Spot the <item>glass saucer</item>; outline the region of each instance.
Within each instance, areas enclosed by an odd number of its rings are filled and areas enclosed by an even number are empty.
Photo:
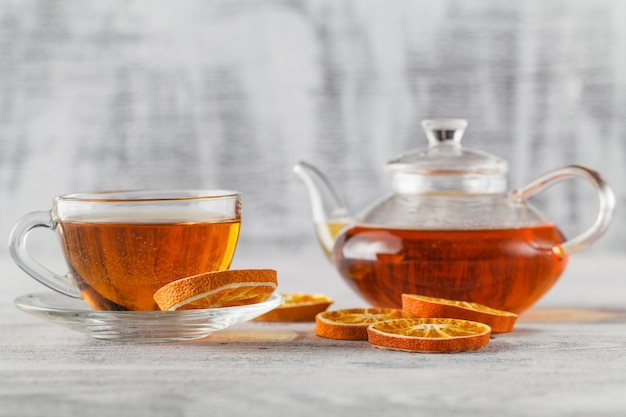
[[[71,298],[61,294],[52,292],[43,292],[24,295],[13,300],[17,307],[22,310],[71,329],[82,332],[95,339],[114,341],[147,342],[161,342],[199,339],[238,323],[251,320],[277,307],[282,301],[281,294],[275,293],[264,302],[243,306],[173,311],[95,311],[83,300]]]

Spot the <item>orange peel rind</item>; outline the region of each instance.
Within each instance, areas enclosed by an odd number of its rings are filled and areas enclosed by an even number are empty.
[[[268,299],[277,287],[277,274],[275,270],[267,269],[246,269],[242,270],[231,270],[210,272],[174,281],[162,287],[156,291],[153,297],[160,309],[164,311],[217,308],[222,307],[238,306],[262,302]]]

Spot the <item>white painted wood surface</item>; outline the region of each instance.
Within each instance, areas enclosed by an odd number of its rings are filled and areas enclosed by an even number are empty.
[[[313,324],[280,324],[246,323],[218,333],[201,341],[185,343],[143,344],[101,342],[19,311],[11,303],[12,297],[44,289],[26,276],[6,258],[0,262],[0,416],[151,416],[339,416],[343,417],[428,415],[433,416],[564,417],[585,416],[622,417],[626,408],[626,263],[621,257],[577,257],[550,294],[520,319],[513,333],[497,335],[484,350],[455,354],[421,354],[377,350],[365,342],[322,339],[312,334]],[[237,263],[237,267],[272,265],[278,269],[282,291],[324,291],[336,299],[335,308],[364,306],[326,265],[305,254],[287,259],[276,254]]]
[[[389,182],[381,166],[397,153],[426,144],[418,121],[434,117],[466,117],[470,122],[465,145],[490,151],[511,161],[511,187],[523,184],[546,170],[565,164],[583,164],[600,170],[614,187],[621,205],[626,197],[626,4],[619,0],[444,1],[406,0],[261,0],[179,0],[175,3],[151,0],[92,2],[68,0],[0,1],[0,236],[7,236],[14,221],[28,211],[48,209],[53,195],[73,191],[153,187],[227,187],[243,191],[245,221],[241,239],[243,246],[288,249],[315,246],[305,192],[292,175],[291,166],[301,158],[314,162],[328,173],[353,209],[360,209],[389,190]],[[539,195],[537,201],[570,237],[592,223],[597,203],[588,187],[572,182]],[[626,252],[626,219],[620,213],[610,231],[591,251],[621,253]]]

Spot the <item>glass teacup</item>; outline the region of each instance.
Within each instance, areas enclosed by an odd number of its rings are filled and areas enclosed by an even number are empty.
[[[83,298],[96,310],[131,310],[136,311],[159,310],[152,296],[162,286],[178,279],[207,272],[228,269],[232,260],[239,235],[241,216],[241,194],[235,191],[221,190],[137,190],[67,194],[55,197],[51,211],[39,211],[28,214],[18,221],[11,232],[9,244],[11,254],[17,265],[34,278],[51,288],[69,296]],[[27,251],[26,242],[29,232],[38,226],[55,230],[70,271],[65,276],[58,275],[36,261]]]

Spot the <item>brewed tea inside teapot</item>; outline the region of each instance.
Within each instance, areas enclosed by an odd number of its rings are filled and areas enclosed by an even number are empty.
[[[464,148],[460,142],[468,122],[460,119],[423,120],[422,125],[428,139],[427,147],[405,153],[389,161],[386,167],[391,176],[391,193],[371,205],[353,218],[326,177],[316,168],[305,162],[298,163],[293,169],[309,190],[317,237],[322,247],[347,283],[373,306],[400,308],[403,293],[475,302],[494,308],[518,313],[530,307],[552,287],[566,267],[569,256],[589,246],[605,232],[613,216],[615,197],[603,177],[594,170],[579,165],[569,165],[549,172],[517,190],[508,192],[508,164],[505,160],[485,152]],[[600,201],[599,212],[594,224],[586,231],[568,240],[556,225],[530,204],[528,199],[550,184],[569,178],[585,179],[593,185]]]

